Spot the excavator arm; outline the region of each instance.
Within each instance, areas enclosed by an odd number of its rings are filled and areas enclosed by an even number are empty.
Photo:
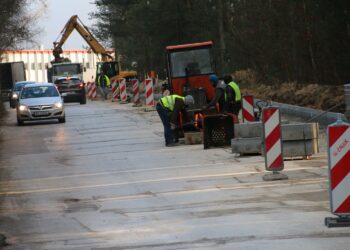
[[[73,31],[75,29],[89,45],[95,54],[101,54],[102,58],[104,62],[113,60],[112,56],[107,52],[104,48],[95,38],[86,26],[84,26],[80,19],[79,19],[77,15],[73,15],[69,20],[61,32],[61,39],[57,42],[56,40],[54,43],[53,53],[54,57],[54,62],[61,62],[66,60],[60,56],[63,52],[62,47],[65,42],[71,34]]]

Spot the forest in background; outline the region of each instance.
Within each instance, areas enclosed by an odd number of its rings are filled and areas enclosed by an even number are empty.
[[[156,70],[160,75],[164,77],[165,57],[165,46],[178,44],[198,42],[212,40],[215,44],[214,52],[216,61],[216,69],[219,75],[249,69],[256,73],[258,82],[271,83],[286,82],[313,83],[337,85],[343,84],[350,81],[349,65],[350,51],[350,2],[345,0],[255,0],[166,0],[94,0],[98,10],[90,15],[97,20],[94,30],[101,41],[109,40],[111,44],[122,57],[124,64],[130,66],[133,61],[137,62],[138,72],[147,72],[152,69]]]

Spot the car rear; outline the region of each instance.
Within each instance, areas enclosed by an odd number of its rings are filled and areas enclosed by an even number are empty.
[[[58,78],[55,82],[55,84],[61,95],[63,97],[65,102],[78,102],[81,104],[86,104],[86,97],[85,84],[78,78],[73,78],[66,77],[62,78]]]

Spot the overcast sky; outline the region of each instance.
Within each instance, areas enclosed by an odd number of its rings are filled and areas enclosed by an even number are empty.
[[[50,49],[53,47],[53,43],[57,38],[62,30],[64,26],[71,16],[78,15],[84,24],[89,27],[93,24],[93,20],[89,20],[89,13],[97,10],[92,0],[46,0],[47,4],[47,11],[45,15],[38,20],[38,26],[43,29],[43,31],[38,42],[43,45],[45,49]],[[87,44],[80,36],[75,30],[65,43],[62,49],[82,49],[84,45],[84,47],[88,46]]]

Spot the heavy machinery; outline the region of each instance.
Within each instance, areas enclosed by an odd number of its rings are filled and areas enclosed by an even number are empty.
[[[93,52],[99,56],[101,61],[97,63],[96,78],[95,76],[96,81],[102,70],[111,80],[123,78],[133,78],[137,76],[137,71],[122,71],[121,68],[120,62],[115,60],[112,55],[112,51],[107,51],[96,39],[86,26],[80,20],[76,14],[70,18],[61,32],[61,37],[59,41],[55,41],[53,51],[54,59],[52,62],[53,69],[55,67],[69,67],[74,63],[70,63],[69,59],[61,57],[61,55],[63,52],[62,47],[65,42],[73,31],[75,29],[89,45]],[[82,72],[82,68],[76,67],[77,72]]]
[[[167,63],[167,70],[169,85],[170,88],[174,94],[183,95],[191,94],[194,97],[197,108],[201,108],[207,101],[212,99],[215,94],[215,90],[209,81],[209,75],[214,73],[214,62],[211,50],[213,46],[213,41],[208,41],[206,42],[169,46],[166,47]]]

